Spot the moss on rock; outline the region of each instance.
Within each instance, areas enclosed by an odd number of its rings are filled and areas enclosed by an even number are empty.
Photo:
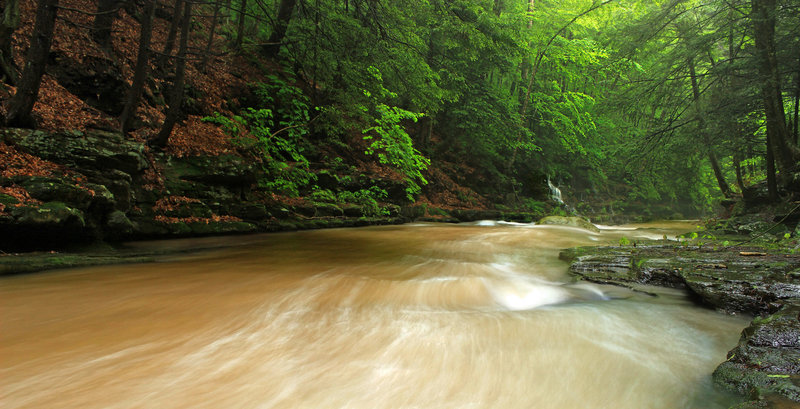
[[[599,232],[599,228],[587,220],[579,217],[569,216],[548,216],[539,220],[537,224],[546,225],[558,225],[565,226],[576,227],[588,230],[595,232]]]

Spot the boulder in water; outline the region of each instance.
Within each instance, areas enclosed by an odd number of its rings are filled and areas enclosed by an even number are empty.
[[[538,224],[545,225],[561,225],[581,228],[595,232],[599,232],[599,228],[590,222],[582,218],[574,216],[548,216],[539,220]]]

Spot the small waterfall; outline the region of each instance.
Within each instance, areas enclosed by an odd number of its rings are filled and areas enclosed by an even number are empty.
[[[548,176],[547,182],[550,192],[550,198],[556,203],[563,206],[567,206],[566,205],[562,198],[562,194],[560,189],[552,183],[551,179]]]
[[[550,192],[550,199],[559,206],[565,209],[568,213],[573,215],[577,214],[576,209],[569,205],[565,203],[562,197],[562,192],[557,186],[553,184],[550,178],[548,176],[547,182]]]

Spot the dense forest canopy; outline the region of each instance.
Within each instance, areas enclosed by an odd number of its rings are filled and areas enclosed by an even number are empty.
[[[1,118],[9,126],[37,127],[34,106],[53,40],[59,25],[88,26],[96,49],[111,50],[119,33],[114,21],[124,12],[139,22],[135,65],[132,56],[122,108],[111,113],[119,130],[144,134],[154,150],[168,147],[176,125],[186,121],[187,86],[212,70],[227,69],[216,61],[238,54],[260,70],[260,80],[250,82],[249,96],[202,112],[206,124],[216,124],[235,140],[239,148],[263,157],[269,176],[263,186],[288,195],[321,194],[310,169],[322,144],[336,150],[362,140],[366,156],[401,176],[410,202],[425,188],[432,167],[443,169],[455,163],[465,176],[458,182],[498,204],[515,207],[537,207],[545,179],[562,186],[582,213],[649,210],[655,203],[687,216],[713,211],[722,199],[759,187],[764,180],[770,200],[784,200],[798,190],[798,107],[800,103],[800,2],[793,0],[678,0],[656,1],[608,0],[173,0],[36,1],[35,26],[20,27],[20,0],[4,0],[0,44],[0,64],[6,95]],[[142,121],[142,94],[152,93],[153,84],[163,84],[163,117],[158,124]],[[379,189],[361,193],[382,195]]]

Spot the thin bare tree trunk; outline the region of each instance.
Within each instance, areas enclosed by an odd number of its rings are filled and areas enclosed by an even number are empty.
[[[161,71],[165,70],[174,46],[177,36],[179,26],[180,28],[181,16],[181,12],[183,4],[183,0],[175,0],[172,17],[172,19],[165,44],[160,57],[158,66]]]
[[[744,190],[743,172],[741,166],[741,153],[738,149],[734,154],[734,166],[737,186],[739,187],[740,192],[743,192]]]
[[[181,35],[176,65],[175,78],[173,82],[168,109],[166,115],[165,120],[159,133],[150,143],[153,147],[160,148],[165,148],[174,127],[178,120],[184,93],[185,72],[187,56],[188,38],[190,33],[192,1],[185,1],[184,10],[183,22],[181,26]]]
[[[762,93],[768,138],[771,142],[783,177],[788,177],[790,172],[798,166],[796,162],[800,154],[795,146],[789,144],[789,134],[786,122],[781,85],[780,73],[778,69],[775,40],[775,22],[776,0],[751,0],[752,8],[751,17],[754,29],[757,61],[762,83]]]
[[[268,40],[268,44],[265,45],[263,49],[265,55],[270,58],[275,59],[278,55],[292,16],[297,0],[281,0],[278,11],[276,24]]]
[[[0,76],[7,84],[15,85],[18,79],[18,75],[17,68],[14,63],[13,52],[12,35],[19,25],[20,21],[19,0],[6,0],[3,8],[2,17],[2,21],[0,21]]]
[[[214,4],[214,10],[212,20],[206,45],[199,68],[200,72],[205,72],[207,64],[209,59],[218,20],[220,8],[220,4],[216,1]]]
[[[798,70],[796,73],[795,96],[794,101],[793,128],[793,137],[794,145],[796,146],[800,145],[800,125],[797,123],[800,119],[800,58],[798,58]]]
[[[127,100],[119,119],[121,130],[124,134],[129,131],[139,103],[148,71],[148,65],[150,54],[150,48],[152,36],[152,30],[155,7],[155,1],[148,1],[146,5],[145,14],[141,25],[140,32],[139,47],[132,85],[129,91]]]
[[[118,14],[118,9],[120,1],[116,0],[99,0],[97,9],[97,13],[94,18],[93,27],[91,33],[92,38],[104,49],[110,49],[112,44],[112,31],[113,23]]]
[[[8,103],[8,113],[5,125],[13,127],[31,127],[35,125],[31,113],[37,99],[42,77],[44,73],[52,41],[57,13],[59,0],[41,0],[38,6],[35,23],[25,64],[16,93]]]
[[[695,114],[698,125],[698,131],[702,136],[702,142],[705,147],[707,155],[719,187],[722,193],[726,198],[732,196],[729,184],[725,179],[712,145],[705,132],[705,122],[699,108],[700,93],[697,78],[696,71],[693,59],[690,57],[687,61],[689,70],[693,97],[693,102],[695,106]]]
[[[777,201],[779,197],[778,192],[775,159],[773,149],[774,143],[772,142],[773,136],[767,131],[766,154],[766,169],[768,193],[769,200],[773,202]]]
[[[239,49],[241,48],[243,41],[245,22],[246,14],[247,0],[240,0],[240,10],[238,18],[237,27],[237,33],[235,43],[236,48]]]

